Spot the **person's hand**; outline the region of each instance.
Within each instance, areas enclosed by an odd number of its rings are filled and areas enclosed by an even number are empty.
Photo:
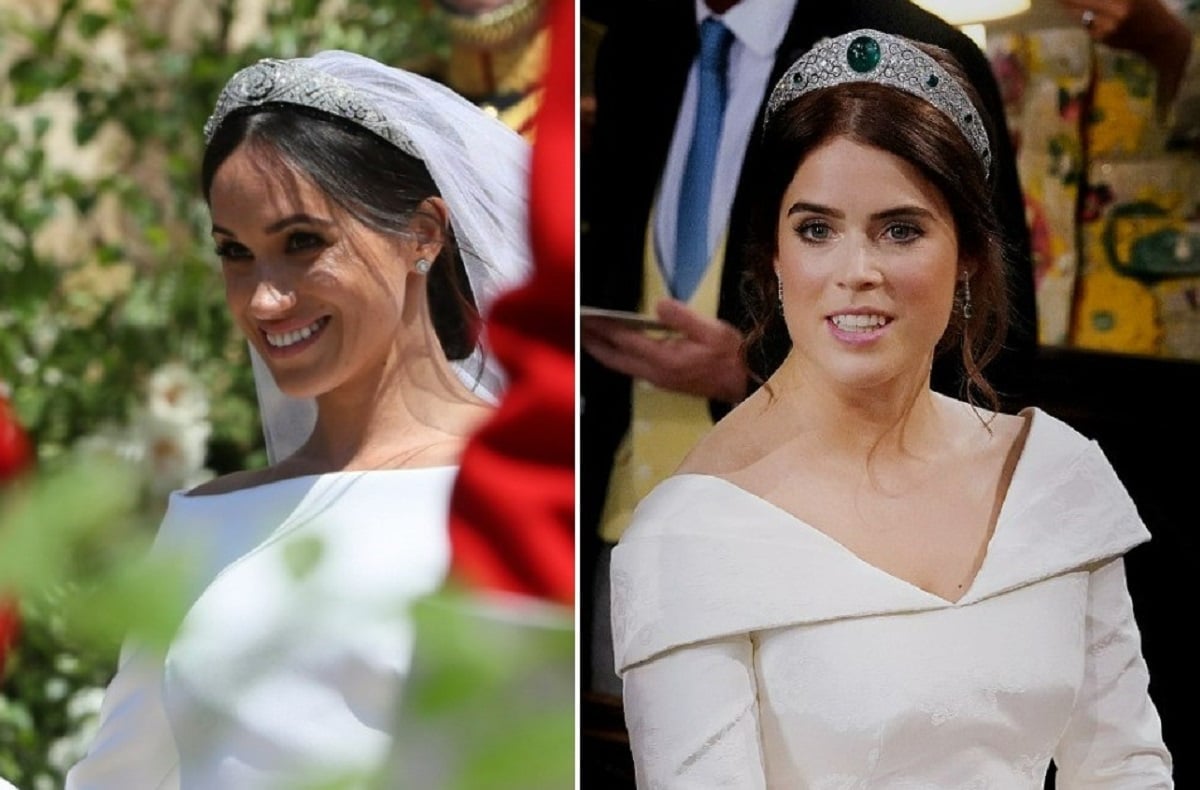
[[[1058,0],[1067,13],[1077,16],[1093,39],[1112,47],[1126,50],[1141,55],[1155,67],[1159,76],[1160,102],[1169,103],[1178,89],[1192,47],[1192,35],[1185,23],[1160,0]]]
[[[726,321],[703,316],[675,299],[663,299],[656,305],[657,317],[669,329],[664,333],[648,333],[644,330],[632,328],[610,319],[586,317],[581,320],[581,341],[585,350],[606,367],[636,378],[643,379],[663,389],[734,403],[744,398],[747,390],[748,371],[741,356],[742,334]]]

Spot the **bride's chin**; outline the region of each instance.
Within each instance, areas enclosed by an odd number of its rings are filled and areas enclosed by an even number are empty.
[[[299,375],[294,371],[285,372],[273,369],[271,373],[277,387],[281,393],[291,399],[304,400],[310,400],[318,397],[329,389],[313,377]]]
[[[284,388],[279,388],[283,394],[290,399],[297,400],[314,400],[323,394],[324,390],[313,388],[294,387]]]

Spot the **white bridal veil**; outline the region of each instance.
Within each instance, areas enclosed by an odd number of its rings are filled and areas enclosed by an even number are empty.
[[[480,314],[485,317],[497,296],[521,283],[531,271],[528,213],[529,144],[519,135],[448,88],[428,78],[388,66],[347,51],[327,51],[308,58],[262,61],[237,72],[224,89],[204,130],[207,142],[228,114],[242,107],[281,103],[311,107],[351,121],[369,129],[425,163],[447,205],[451,224]],[[253,364],[269,459],[274,462],[294,452],[309,437],[317,415],[314,401],[289,398],[279,390],[262,359],[252,350]],[[504,372],[486,350],[485,336],[469,358],[451,363],[468,387],[487,400],[497,400],[504,386]]]

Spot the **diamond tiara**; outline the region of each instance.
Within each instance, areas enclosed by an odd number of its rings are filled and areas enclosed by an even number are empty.
[[[341,79],[301,64],[293,60],[264,59],[237,72],[222,90],[212,114],[203,126],[206,145],[229,114],[242,108],[280,103],[312,108],[357,124],[378,135],[414,157],[421,158],[408,135],[374,107],[361,92]]]
[[[988,133],[978,111],[960,85],[938,62],[907,39],[871,29],[862,29],[820,41],[791,65],[772,90],[766,109],[764,125],[782,108],[804,94],[820,89],[848,83],[869,82],[896,88],[925,100],[954,121],[984,165],[985,172],[990,169],[991,155]]]

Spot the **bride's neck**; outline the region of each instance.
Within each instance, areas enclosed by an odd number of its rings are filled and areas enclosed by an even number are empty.
[[[491,411],[487,405],[469,393],[441,354],[410,352],[401,357],[403,361],[391,360],[378,371],[364,373],[317,398],[318,414],[313,434],[302,450],[303,454],[333,469],[391,467],[409,464],[428,465],[431,460],[443,462],[456,460],[462,444]]]

